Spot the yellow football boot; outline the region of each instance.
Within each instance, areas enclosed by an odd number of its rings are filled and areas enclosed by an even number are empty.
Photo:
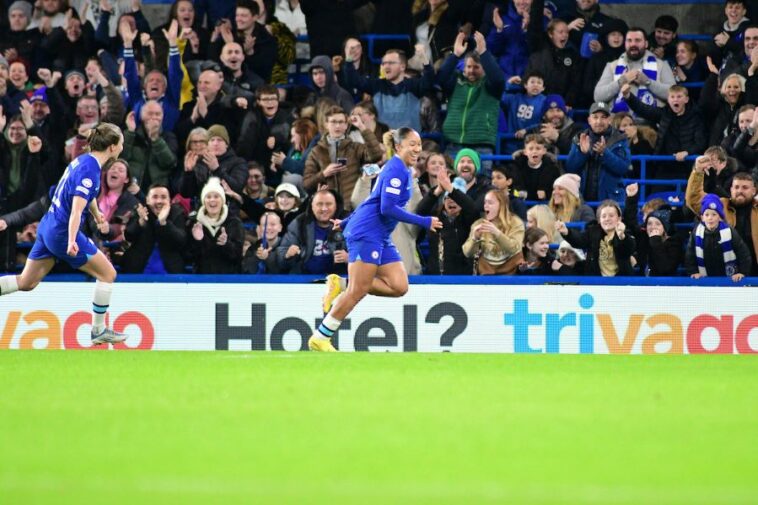
[[[323,352],[337,352],[337,350],[332,344],[330,339],[325,338],[321,338],[316,335],[312,335],[308,341],[308,347],[310,351]]]
[[[329,313],[336,298],[345,290],[347,282],[346,280],[335,274],[331,274],[326,277],[326,292],[322,299],[322,310],[325,315]]]

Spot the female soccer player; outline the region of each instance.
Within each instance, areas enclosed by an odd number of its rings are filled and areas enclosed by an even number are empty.
[[[102,123],[90,130],[87,136],[89,152],[79,156],[68,165],[55,190],[50,208],[39,224],[37,238],[21,274],[0,277],[0,295],[5,295],[18,291],[29,291],[35,288],[53,267],[57,258],[96,278],[93,306],[93,322],[91,336],[93,345],[123,342],[127,336],[105,327],[105,319],[116,271],[104,254],[80,230],[88,209],[99,224],[104,219],[98,208],[96,198],[99,192],[102,168],[108,161],[116,159],[123,149],[123,135],[118,127],[109,123]]]
[[[330,338],[338,329],[342,321],[366,294],[390,297],[401,297],[408,291],[408,278],[400,255],[391,240],[390,235],[399,221],[410,223],[434,231],[442,228],[442,222],[436,217],[423,217],[407,212],[404,208],[410,197],[413,183],[411,171],[422,149],[421,137],[412,128],[401,128],[393,132],[393,142],[396,153],[384,166],[369,197],[345,221],[334,220],[335,227],[343,228],[349,254],[348,275],[350,282],[344,290],[342,278],[331,274],[327,279],[327,293],[324,299],[324,310],[327,314],[314,335],[310,337],[308,344],[310,350],[335,352]]]

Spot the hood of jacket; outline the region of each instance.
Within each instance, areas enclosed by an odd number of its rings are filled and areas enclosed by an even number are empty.
[[[335,98],[337,93],[336,84],[334,77],[334,72],[332,66],[332,61],[330,57],[323,55],[315,56],[311,63],[311,69],[315,67],[320,67],[324,69],[326,76],[326,84],[323,91],[317,88],[311,76],[311,81],[319,93]]]

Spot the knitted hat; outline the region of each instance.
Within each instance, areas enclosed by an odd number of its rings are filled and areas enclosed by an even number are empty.
[[[562,110],[567,115],[567,107],[564,100],[562,96],[555,94],[546,96],[546,97],[543,103],[543,107],[541,113],[542,118],[548,110],[552,108],[557,108]]]
[[[295,185],[291,183],[281,183],[276,187],[275,192],[275,196],[277,196],[283,192],[287,193],[296,198],[300,198],[300,193]]]
[[[713,210],[717,212],[720,216],[721,220],[726,221],[726,219],[723,204],[720,199],[716,194],[709,193],[704,196],[701,203],[700,215],[702,216],[706,210]]]
[[[555,179],[553,187],[559,186],[567,190],[577,198],[581,198],[580,189],[581,179],[580,175],[568,173],[570,174],[565,174]]]
[[[226,128],[223,125],[215,124],[208,128],[209,135],[209,139],[215,137],[219,137],[223,139],[228,146],[230,144],[230,140],[228,132]]]
[[[465,194],[467,191],[467,182],[461,177],[455,177],[452,182],[453,190],[457,189],[461,192]],[[449,197],[449,192],[446,191],[442,197]]]
[[[24,14],[28,21],[31,21],[32,17],[32,6],[29,2],[18,0],[11,4],[8,10],[8,14],[14,11],[20,11]]]
[[[658,209],[649,213],[645,221],[647,227],[647,222],[650,218],[654,218],[658,219],[661,223],[665,231],[669,235],[671,235],[671,211],[666,209]]]
[[[479,154],[475,150],[468,148],[464,148],[459,150],[456,156],[454,163],[454,169],[457,175],[458,171],[457,167],[459,162],[462,157],[469,157],[475,165],[475,173],[478,174],[481,169],[481,160]]]
[[[205,204],[204,203],[205,198],[209,193],[214,192],[221,195],[222,199],[226,200],[224,189],[221,184],[220,179],[216,177],[210,177],[201,192],[201,204]]]
[[[40,101],[45,103],[49,105],[47,94],[47,86],[42,86],[34,91],[33,95],[29,99],[29,103],[34,103]]]
[[[82,78],[82,79],[86,81],[87,80],[85,74],[81,71],[77,69],[71,69],[66,72],[64,78],[64,82],[68,80],[68,78],[74,76],[78,76]]]
[[[569,250],[573,251],[579,261],[584,261],[586,257],[584,252],[580,249],[574,248],[570,243],[565,240],[560,242],[558,249],[559,253],[562,250]]]

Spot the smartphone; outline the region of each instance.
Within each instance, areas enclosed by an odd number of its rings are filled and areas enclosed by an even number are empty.
[[[338,164],[343,166],[347,164],[347,159],[345,158],[337,158],[336,160]]]

